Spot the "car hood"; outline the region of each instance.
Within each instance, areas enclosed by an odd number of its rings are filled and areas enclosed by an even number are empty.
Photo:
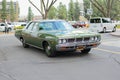
[[[81,37],[86,37],[84,36],[88,37],[86,36],[91,36],[100,35],[98,33],[94,33],[86,30],[68,30],[70,31],[66,30],[62,31],[58,30],[60,31],[56,30],[54,31],[50,31],[46,33],[48,33],[59,38],[68,38]]]

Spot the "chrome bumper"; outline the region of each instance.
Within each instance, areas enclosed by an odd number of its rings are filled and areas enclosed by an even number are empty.
[[[75,43],[70,43],[60,44],[56,45],[56,51],[69,51],[82,50],[88,48],[92,48],[96,47],[101,43],[99,42],[93,42],[81,43],[73,42]]]

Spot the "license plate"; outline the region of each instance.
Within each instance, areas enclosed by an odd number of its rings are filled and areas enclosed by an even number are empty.
[[[82,46],[78,46],[76,49],[76,51],[80,51],[84,49],[86,47]]]

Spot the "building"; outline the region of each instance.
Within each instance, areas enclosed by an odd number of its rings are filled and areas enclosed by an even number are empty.
[[[19,5],[17,1],[16,2],[13,2],[13,6],[14,6],[15,21],[18,21],[18,18],[19,18]],[[10,2],[8,2],[6,3],[6,9],[7,9],[7,19],[6,19],[9,22],[10,21]],[[0,15],[1,15],[1,10],[2,10],[2,2],[0,2]],[[2,19],[0,18],[0,19]],[[1,16],[0,16],[1,17]],[[0,21],[1,21],[1,20]]]

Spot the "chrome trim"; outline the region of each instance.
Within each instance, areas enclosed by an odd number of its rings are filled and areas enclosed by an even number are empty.
[[[65,40],[63,39],[58,39],[62,41],[60,44],[72,43],[77,42],[84,43],[93,42],[97,42],[101,40],[102,39],[98,36],[88,36],[90,37],[86,37],[74,38],[70,38],[66,39],[65,37],[66,43],[65,43],[61,40]],[[93,40],[90,39],[93,38]]]
[[[78,42],[74,42],[72,43],[60,44],[56,45],[56,50],[59,51],[65,51],[76,50],[77,47],[82,46],[86,48],[92,48],[96,47],[101,43],[99,42],[90,42],[84,43]],[[64,48],[65,46],[65,50],[61,50],[61,48]],[[91,46],[94,44],[96,44],[96,46]]]

